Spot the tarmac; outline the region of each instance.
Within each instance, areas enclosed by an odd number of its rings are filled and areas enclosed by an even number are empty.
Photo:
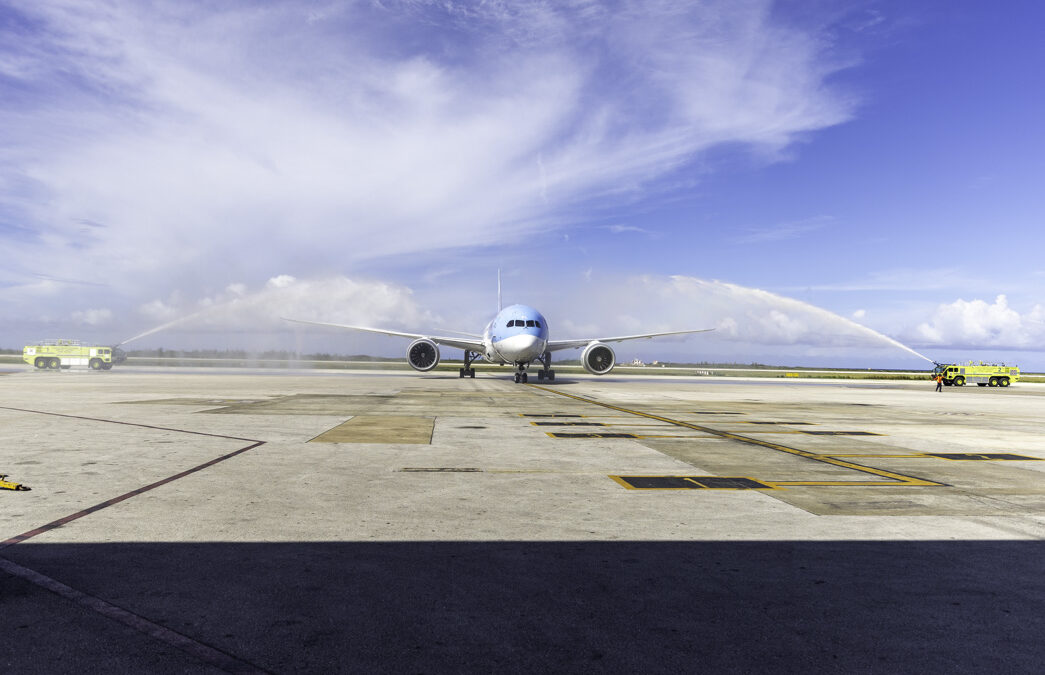
[[[554,383],[514,384],[509,370],[465,380],[446,373],[118,367],[110,372],[14,369],[0,376],[0,473],[32,491],[0,490],[0,666],[19,672],[700,672],[1040,672],[1045,647],[1045,450],[1041,429],[1045,385],[1020,383],[1008,388],[953,387],[936,394],[933,382],[578,375],[562,371]]]

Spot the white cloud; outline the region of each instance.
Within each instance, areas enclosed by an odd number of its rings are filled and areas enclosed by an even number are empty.
[[[266,286],[272,288],[285,288],[290,286],[296,282],[295,277],[284,274],[271,278],[267,281]]]
[[[104,325],[112,320],[113,314],[109,309],[101,308],[97,309],[77,310],[72,313],[71,317],[74,322],[94,326]]]
[[[451,247],[510,243],[566,224],[584,201],[612,207],[618,199],[655,188],[655,182],[719,144],[742,144],[771,159],[804,134],[848,119],[854,103],[827,81],[843,65],[832,58],[821,35],[775,22],[768,2],[646,2],[515,5],[500,3],[312,3],[235,4],[69,0],[59,3],[29,3],[19,9],[34,29],[0,40],[3,70],[29,93],[0,106],[0,204],[29,224],[33,236],[5,237],[3,245],[23,277],[56,268],[143,304],[178,289],[191,296],[211,294],[231,277],[257,283],[279,269],[298,276],[333,274],[380,256],[430,254]]]
[[[828,216],[821,216],[804,220],[777,224],[771,227],[759,228],[750,228],[745,234],[735,237],[733,241],[740,244],[772,243],[799,238],[831,224],[834,219]]]
[[[951,303],[938,306],[931,320],[918,325],[914,334],[915,339],[926,344],[946,346],[970,346],[985,347],[1039,349],[1045,340],[1045,326],[1041,322],[1045,309],[1040,304],[1033,307],[1025,316],[1010,306],[1005,294],[997,296],[992,303],[979,299],[969,301],[959,299]]]
[[[178,313],[177,308],[159,299],[154,299],[138,307],[140,314],[150,320],[169,321],[175,319]]]
[[[918,268],[889,269],[870,272],[864,279],[832,283],[819,283],[787,288],[783,290],[824,291],[845,293],[854,292],[887,292],[896,291],[905,292],[933,290],[938,291],[942,290],[955,291],[979,289],[990,282],[971,273],[967,267],[922,267]]]
[[[650,230],[636,226],[615,224],[604,228],[615,234],[630,232],[645,234],[653,234]]]

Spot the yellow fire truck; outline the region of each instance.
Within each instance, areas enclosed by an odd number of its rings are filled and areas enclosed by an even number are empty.
[[[944,386],[963,386],[967,383],[975,383],[979,386],[1006,387],[1020,379],[1019,367],[1002,364],[988,364],[983,362],[975,363],[970,361],[964,364],[937,364],[933,371],[933,379],[942,374]]]
[[[23,350],[23,361],[40,369],[53,369],[68,368],[74,366],[86,366],[93,370],[111,370],[113,363],[113,348],[106,346],[86,345],[77,340],[60,339],[42,341],[39,345],[26,345]]]

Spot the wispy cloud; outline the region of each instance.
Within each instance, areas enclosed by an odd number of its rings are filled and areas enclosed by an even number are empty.
[[[98,309],[78,310],[73,312],[71,318],[76,322],[94,326],[103,325],[109,323],[113,317],[111,310],[103,308]]]
[[[750,228],[745,233],[733,238],[733,243],[744,244],[770,243],[799,238],[828,226],[834,222],[834,218],[829,216],[819,216],[802,220],[782,223],[768,227]]]
[[[615,224],[613,225],[605,226],[605,229],[615,234],[628,233],[636,233],[650,235],[654,235],[656,233],[648,229],[637,226]]]
[[[586,203],[607,207],[636,192],[662,189],[657,183],[719,144],[740,144],[772,159],[805,133],[849,119],[855,103],[827,79],[846,64],[833,58],[821,34],[775,21],[768,2],[479,3],[425,2],[208,3],[67,0],[6,7],[0,40],[0,213],[23,229],[0,228],[0,240],[21,282],[0,291],[9,313],[32,312],[41,296],[58,305],[67,301],[31,276],[60,268],[63,277],[107,285],[131,304],[180,290],[192,295],[209,294],[232,279],[260,281],[278,271],[334,273],[382,256],[427,255],[450,248],[518,242],[538,232],[569,226]]]
[[[916,269],[902,268],[881,270],[870,273],[862,278],[833,282],[781,288],[783,292],[807,291],[850,292],[908,292],[932,290],[950,290],[955,291],[978,290],[990,285],[988,281],[970,272],[966,267],[925,267]]]

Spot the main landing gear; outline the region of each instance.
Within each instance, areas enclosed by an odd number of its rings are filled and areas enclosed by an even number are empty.
[[[555,380],[555,371],[550,369],[551,361],[550,352],[545,352],[544,354],[536,359],[541,363],[543,367],[538,373],[538,381],[548,381],[550,382]]]
[[[542,367],[537,373],[537,377],[538,381],[555,381],[555,371],[550,369],[551,359],[550,352],[546,352],[535,360],[540,363]],[[522,363],[516,364],[517,371],[515,374],[515,383],[527,383],[528,377],[526,370],[526,364]]]
[[[479,354],[465,350],[464,355],[464,363],[463,367],[459,369],[459,378],[471,377],[473,380],[475,376],[475,369],[470,367],[471,363],[479,357]]]

